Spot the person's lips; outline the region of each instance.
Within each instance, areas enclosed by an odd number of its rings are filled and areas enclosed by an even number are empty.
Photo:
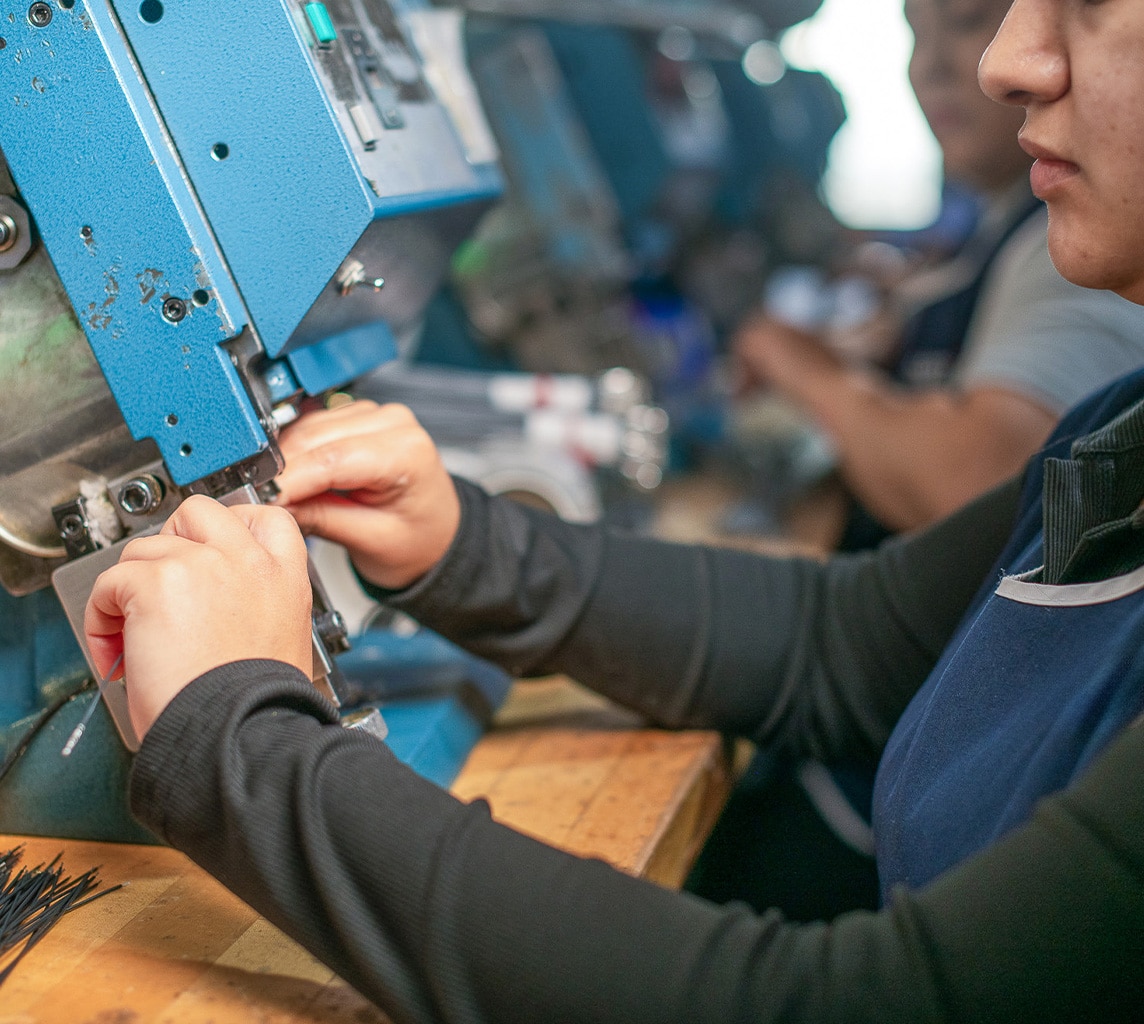
[[[1019,139],[1022,149],[1035,159],[1030,171],[1030,182],[1032,190],[1037,197],[1046,200],[1066,185],[1068,181],[1078,174],[1081,168],[1075,163],[1066,159],[1049,149],[1023,136]]]

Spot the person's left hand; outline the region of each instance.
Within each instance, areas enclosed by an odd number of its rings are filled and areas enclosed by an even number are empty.
[[[278,441],[286,466],[276,481],[280,491],[279,505],[293,513],[302,530],[344,546],[361,577],[382,588],[399,589],[408,586],[435,566],[451,546],[460,525],[461,509],[456,488],[433,442],[408,408],[395,404],[378,405],[365,399],[341,407],[307,414],[284,430]]]
[[[257,505],[226,507],[204,496],[192,496],[182,503],[158,534],[133,540],[124,549],[119,562],[98,577],[87,604],[84,627],[87,641],[100,675],[106,674],[121,651],[130,715],[137,735],[142,739],[163,710],[183,687],[209,670],[239,659],[274,659],[293,665],[309,676],[312,670],[311,595],[304,541],[292,517],[282,509]]]

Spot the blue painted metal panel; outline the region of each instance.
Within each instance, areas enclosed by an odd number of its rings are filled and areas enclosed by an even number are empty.
[[[407,764],[417,773],[445,788],[454,781],[473,747],[482,735],[483,726],[456,696],[448,696],[378,704],[389,730],[386,742],[397,758]]]
[[[483,731],[485,723],[506,699],[513,681],[502,669],[461,649],[438,634],[424,629],[406,636],[381,628],[368,630],[354,638],[352,649],[337,658],[344,675],[349,704],[369,703],[380,708],[389,730],[386,741],[396,756],[424,776],[444,786],[452,782]]]
[[[167,3],[158,22],[143,22],[136,0],[114,4],[184,164],[217,235],[268,354],[278,356],[299,321],[374,217],[367,183],[357,170],[285,4],[274,0],[217,6],[205,3]]]
[[[495,195],[500,183],[494,167],[469,165],[449,117],[431,95],[404,106],[398,130],[384,130],[366,147],[358,137],[346,98],[335,99],[336,85],[323,81],[310,50],[316,41],[296,2],[273,0],[226,6],[223,13],[209,4],[167,4],[159,20],[143,21],[135,0],[113,0],[190,178],[207,213],[267,353],[275,358],[306,343],[293,332],[374,220]],[[343,66],[340,41],[314,52]],[[362,94],[357,105],[364,110],[371,102]]]
[[[398,351],[393,335],[383,323],[379,322],[340,333],[313,345],[295,351],[286,357],[301,387],[309,394],[318,394],[328,389],[342,386],[381,364],[397,357]]]
[[[0,4],[0,29],[7,43],[0,51],[0,84],[9,100],[0,105],[0,144],[132,434],[155,439],[176,482],[186,483],[252,456],[267,446],[267,439],[235,369],[218,343],[240,332],[246,315],[192,192],[182,172],[112,13],[99,1],[55,11],[50,25],[38,29],[27,21],[27,3]],[[178,324],[166,321],[161,313],[167,297],[184,299],[188,313]],[[45,152],[64,173],[43,174]],[[206,304],[194,304],[196,291]]]
[[[433,631],[421,629],[410,635],[400,635],[387,628],[371,628],[356,636],[350,650],[338,656],[338,664],[344,674],[349,703],[461,691],[467,687],[472,688],[491,713],[503,703],[512,685],[512,678],[500,668],[464,650]]]

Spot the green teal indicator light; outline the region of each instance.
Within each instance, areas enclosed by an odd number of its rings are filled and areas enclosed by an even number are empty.
[[[318,2],[306,3],[304,8],[319,44],[325,45],[335,41],[337,37],[335,28],[324,3]]]

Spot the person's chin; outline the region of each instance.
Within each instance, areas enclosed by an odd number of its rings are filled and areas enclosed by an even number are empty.
[[[1067,217],[1051,210],[1048,239],[1049,255],[1058,273],[1069,282],[1088,289],[1113,291],[1135,303],[1144,305],[1144,260],[1139,268],[1124,265],[1124,261],[1105,251],[1082,233],[1068,231]]]

